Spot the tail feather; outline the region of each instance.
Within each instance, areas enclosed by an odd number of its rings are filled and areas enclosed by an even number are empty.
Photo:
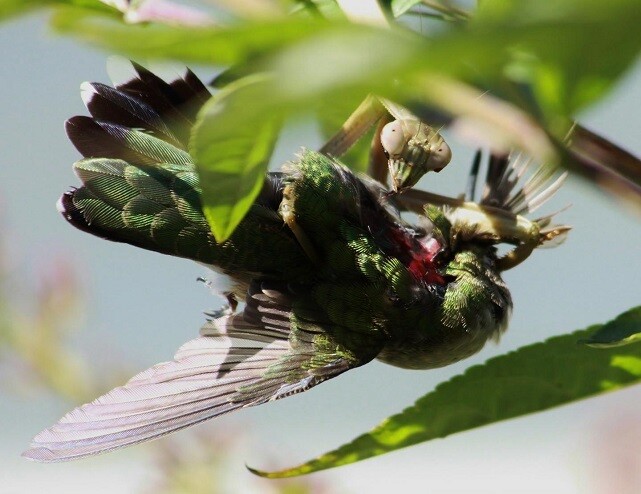
[[[194,171],[184,169],[178,172],[155,166],[132,165],[122,160],[95,158],[78,161],[73,167],[83,183],[82,187],[70,191],[63,195],[58,206],[61,213],[75,227],[106,239],[127,243],[147,249],[184,257],[211,264],[218,261],[219,253],[201,209],[197,190],[192,185],[195,175]]]
[[[308,266],[305,256],[295,238],[284,226],[277,209],[282,197],[283,177],[279,174],[267,175],[263,190],[258,199],[229,241],[221,244],[216,243],[201,208],[198,178],[195,171],[189,167],[178,165],[134,165],[120,159],[88,158],[75,163],[74,168],[84,185],[64,194],[58,204],[59,211],[68,222],[79,229],[105,239],[128,244],[169,255],[187,258],[244,276],[244,273],[275,273],[284,268],[278,257],[262,255],[268,248],[294,259],[290,274],[294,276],[293,271],[307,273]],[[259,236],[255,235],[259,228],[263,233]],[[238,245],[243,245],[245,249],[239,250]]]
[[[146,103],[124,92],[100,83],[90,83],[86,82],[81,85],[81,96],[87,108],[95,120],[106,122],[116,122],[121,125],[132,128],[141,128],[152,132],[160,138],[181,148],[181,143],[173,134],[157,111]]]
[[[171,255],[188,258],[238,274],[240,284],[244,283],[247,274],[276,273],[284,269],[276,257],[263,255],[267,248],[293,259],[292,263],[306,273],[308,268],[304,254],[294,236],[285,228],[278,213],[283,197],[284,179],[282,174],[268,174],[261,193],[230,241],[222,244],[216,243],[202,210],[198,176],[187,148],[189,135],[198,111],[211,96],[206,86],[190,71],[170,82],[165,81],[133,62],[128,78],[113,88],[97,83],[84,83],[83,98],[92,116],[77,116],[67,120],[66,127],[70,140],[85,158],[75,163],[74,168],[83,185],[66,193],[58,203],[59,211],[75,227],[103,238]],[[245,245],[245,250],[239,250],[237,245]]]
[[[541,166],[519,187],[519,182],[532,164],[531,158],[525,158],[520,154],[515,157],[504,155],[491,155],[488,166],[483,194],[480,204],[501,208],[517,215],[525,215],[533,212],[555,195],[566,179],[567,173],[557,174],[556,169],[550,166]]]
[[[201,107],[211,96],[206,86],[188,69],[183,76],[169,82],[167,82],[135,62],[131,62],[133,72],[125,82],[116,84],[115,88],[121,93],[130,96],[136,100],[143,103],[157,113],[182,145],[183,149],[187,147],[191,128],[196,120],[196,116]],[[113,121],[109,117],[107,121]]]
[[[85,158],[74,164],[74,169],[83,185],[64,194],[58,205],[59,210],[70,223],[82,230],[104,238],[207,263],[215,263],[220,256],[201,209],[199,183],[190,155],[185,151],[190,130],[199,109],[211,96],[206,87],[190,71],[171,82],[167,82],[133,62],[133,74],[114,88],[98,83],[85,83],[82,87],[83,99],[92,116],[77,116],[67,120],[66,129],[70,140]]]
[[[81,154],[88,158],[104,157],[123,160],[133,164],[156,165],[162,163],[169,163],[187,166],[193,166],[193,161],[187,152],[150,134],[113,123],[105,122],[84,116],[75,116],[68,120],[65,125],[68,137]]]
[[[539,167],[519,186],[522,179],[532,164],[532,159],[519,154],[515,157],[505,156],[491,156],[481,203],[503,209],[517,215],[526,215],[537,210],[556,194],[567,178],[567,172],[559,174],[555,167],[543,165]],[[566,225],[553,224],[552,220],[557,213],[553,213],[531,221],[538,226],[537,247],[552,247],[558,245],[565,239],[570,227]]]
[[[96,126],[101,128],[110,135],[125,134],[137,129],[183,151],[187,149],[190,133],[202,105],[209,100],[211,94],[205,85],[189,70],[182,76],[170,82],[165,81],[141,66],[132,62],[133,74],[124,82],[111,87],[100,83],[82,83],[81,90],[82,98],[91,115],[94,123],[93,133],[85,134],[92,127],[85,121],[76,121],[76,117],[70,120],[71,126],[67,129],[70,137],[81,153],[86,157],[117,157],[126,158],[105,153],[103,147],[99,153],[85,141],[93,142],[96,137]],[[106,143],[102,135],[102,144]],[[76,139],[80,142],[80,147],[76,143]]]

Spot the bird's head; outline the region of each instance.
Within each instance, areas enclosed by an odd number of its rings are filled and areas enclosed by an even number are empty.
[[[512,159],[506,156],[491,156],[482,195],[479,201],[474,201],[474,193],[480,162],[480,153],[478,153],[473,166],[466,198],[451,198],[416,190],[409,190],[402,196],[406,206],[412,203],[416,206],[422,204],[413,210],[422,214],[423,225],[443,247],[443,256],[451,255],[470,246],[492,248],[500,244],[513,245],[513,249],[497,259],[495,265],[497,270],[504,271],[522,263],[536,248],[556,246],[561,243],[570,229],[568,225],[552,224],[555,213],[532,220],[526,217],[555,195],[565,180],[566,174],[557,174],[555,168],[540,166],[519,188],[517,185],[530,163],[518,157]]]

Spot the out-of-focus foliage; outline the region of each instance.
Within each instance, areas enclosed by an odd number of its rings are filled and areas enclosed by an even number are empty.
[[[566,136],[575,113],[603,96],[630,64],[639,56],[641,38],[629,35],[641,22],[641,7],[637,0],[547,0],[539,2],[486,0],[475,11],[467,12],[446,1],[382,2],[389,11],[386,17],[374,0],[359,2],[360,16],[350,10],[338,16],[342,2],[217,2],[215,11],[203,5],[202,16],[210,19],[194,26],[180,6],[163,0],[145,0],[106,12],[103,2],[50,2],[54,9],[52,25],[58,32],[134,57],[175,59],[185,63],[203,63],[219,67],[233,65],[233,73],[247,75],[269,72],[272,80],[247,101],[217,109],[216,120],[227,122],[223,129],[202,124],[196,132],[194,153],[199,156],[200,171],[215,167],[216,156],[230,153],[240,157],[248,135],[263,136],[275,112],[284,118],[312,112],[325,122],[332,116],[332,107],[353,108],[371,91],[411,107],[437,109],[455,119],[454,127],[498,148],[520,147],[540,161],[561,161],[556,149]],[[205,187],[204,198],[207,204],[216,204],[215,212],[207,215],[219,239],[228,236],[259,190],[246,184],[246,168],[240,168],[219,183],[213,182]],[[402,13],[423,16],[435,15],[450,22],[442,22],[438,29],[414,29],[392,17]],[[624,178],[611,187],[639,192],[639,184]],[[567,153],[562,159],[575,170],[586,164]],[[599,174],[615,174],[616,160],[599,169]],[[252,168],[254,177],[267,169],[267,158]],[[233,182],[240,193],[231,195],[224,192]],[[137,8],[141,19],[156,21],[134,23]],[[204,155],[198,143],[210,142]],[[631,193],[623,197],[638,204]]]
[[[106,3],[99,0],[2,0],[0,3],[0,22],[19,15],[23,15],[31,12],[37,9],[47,7],[58,7],[66,5],[78,8],[86,8],[107,14],[112,14],[114,11]]]
[[[12,294],[17,292],[16,282],[8,271],[8,266],[3,257],[0,264],[4,269],[0,274],[0,362],[3,373],[13,377],[4,384],[18,389],[35,385],[52,391],[66,399],[74,402],[92,399],[95,383],[90,368],[68,348],[69,329],[78,326],[81,314],[80,296],[73,268],[62,259],[56,260],[39,280],[39,286],[31,298],[29,306],[24,307],[25,300],[16,300]]]
[[[605,350],[592,349],[578,344],[580,340],[605,330],[612,333],[632,327],[641,328],[641,307],[636,307],[609,322],[518,349],[508,354],[493,358],[481,365],[471,367],[463,373],[440,385],[401,413],[388,418],[374,429],[337,449],[297,467],[273,473],[257,472],[271,478],[290,477],[351,463],[426,441],[469,429],[543,410],[637,383],[641,380],[641,345],[633,345]]]
[[[151,452],[158,478],[143,494],[218,494],[234,492],[238,489],[238,481],[233,472],[237,472],[238,458],[242,458],[246,435],[240,430],[234,428],[225,430],[217,429],[177,435],[156,445]],[[254,477],[244,489],[265,494],[320,494],[336,492],[325,483],[311,480],[286,480],[275,483]]]
[[[579,125],[573,127],[576,113],[602,99],[641,52],[641,37],[633,35],[641,23],[641,5],[638,0],[485,0],[469,11],[448,0],[361,0],[359,10],[341,0],[284,1],[246,0],[205,2],[198,13],[166,0],[118,1],[79,0],[18,2],[11,0],[1,3],[0,18],[7,18],[43,6],[53,9],[53,30],[87,43],[134,57],[156,58],[228,68],[225,87],[203,109],[192,137],[190,152],[195,156],[203,187],[203,201],[211,228],[219,241],[229,236],[257,195],[281,124],[289,118],[315,116],[329,134],[338,114],[347,115],[371,92],[405,105],[420,116],[440,115],[457,133],[497,149],[520,148],[537,160],[559,164],[639,208],[641,204],[641,168],[639,160]],[[302,466],[273,475],[294,475],[344,464],[462,430],[556,406],[635,382],[640,378],[638,344],[599,351],[576,343],[582,337],[595,346],[610,346],[636,340],[641,327],[638,308],[605,325],[552,339],[487,362],[444,384],[405,411],[347,445]],[[44,371],[58,364],[63,375],[71,373],[73,358],[54,359],[46,350],[61,347],[57,332],[36,316],[30,323],[43,325],[43,339],[13,334],[5,320],[3,338],[45,381],[54,379]],[[349,165],[363,170],[363,145],[346,160]],[[425,25],[415,19],[437,21]]]

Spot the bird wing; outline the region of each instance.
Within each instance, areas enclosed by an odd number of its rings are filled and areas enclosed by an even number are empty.
[[[56,424],[37,435],[22,456],[42,462],[54,462],[75,459],[108,451],[153,439],[235,410],[279,399],[303,391],[371,360],[380,349],[379,345],[370,343],[368,348],[357,353],[336,341],[323,325],[311,320],[297,321],[292,309],[292,297],[272,284],[253,281],[247,296],[247,306],[243,312],[210,320],[201,330],[201,336],[186,343],[177,352],[173,361],[158,364],[136,375],[123,386],[116,388],[92,402],[81,406],[67,414]]]

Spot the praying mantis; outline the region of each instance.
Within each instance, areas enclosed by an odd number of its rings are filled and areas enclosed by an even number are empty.
[[[377,125],[370,149],[369,175],[384,185],[390,177],[394,204],[400,210],[424,214],[426,205],[456,208],[464,213],[466,220],[472,222],[490,238],[499,238],[515,247],[502,258],[502,270],[510,269],[524,261],[539,245],[562,241],[571,227],[564,225],[552,225],[553,214],[533,221],[519,214],[533,211],[560,189],[568,173],[562,174],[551,183],[547,182],[554,176],[554,168],[541,166],[525,185],[521,195],[500,198],[503,203],[509,200],[513,203],[513,208],[495,207],[487,197],[475,203],[473,193],[467,197],[452,198],[413,188],[422,177],[430,171],[440,172],[451,161],[452,155],[451,149],[439,132],[404,107],[387,99],[369,94],[340,128],[319,151],[328,155],[340,157],[373,126]],[[524,159],[522,164],[511,163],[508,156],[491,154],[487,180],[493,174],[504,175],[505,186],[516,183],[530,165],[530,160]],[[473,164],[468,189],[473,191],[479,170],[481,155],[479,150]],[[296,231],[296,224],[289,225]]]
[[[430,171],[440,172],[450,161],[452,156],[450,148],[438,131],[421,120],[406,108],[387,99],[369,95],[348,118],[341,128],[319,151],[324,154],[340,157],[373,126],[377,125],[370,152],[369,175],[380,182],[385,184],[389,172],[393,192],[401,193],[413,187],[423,175]]]

